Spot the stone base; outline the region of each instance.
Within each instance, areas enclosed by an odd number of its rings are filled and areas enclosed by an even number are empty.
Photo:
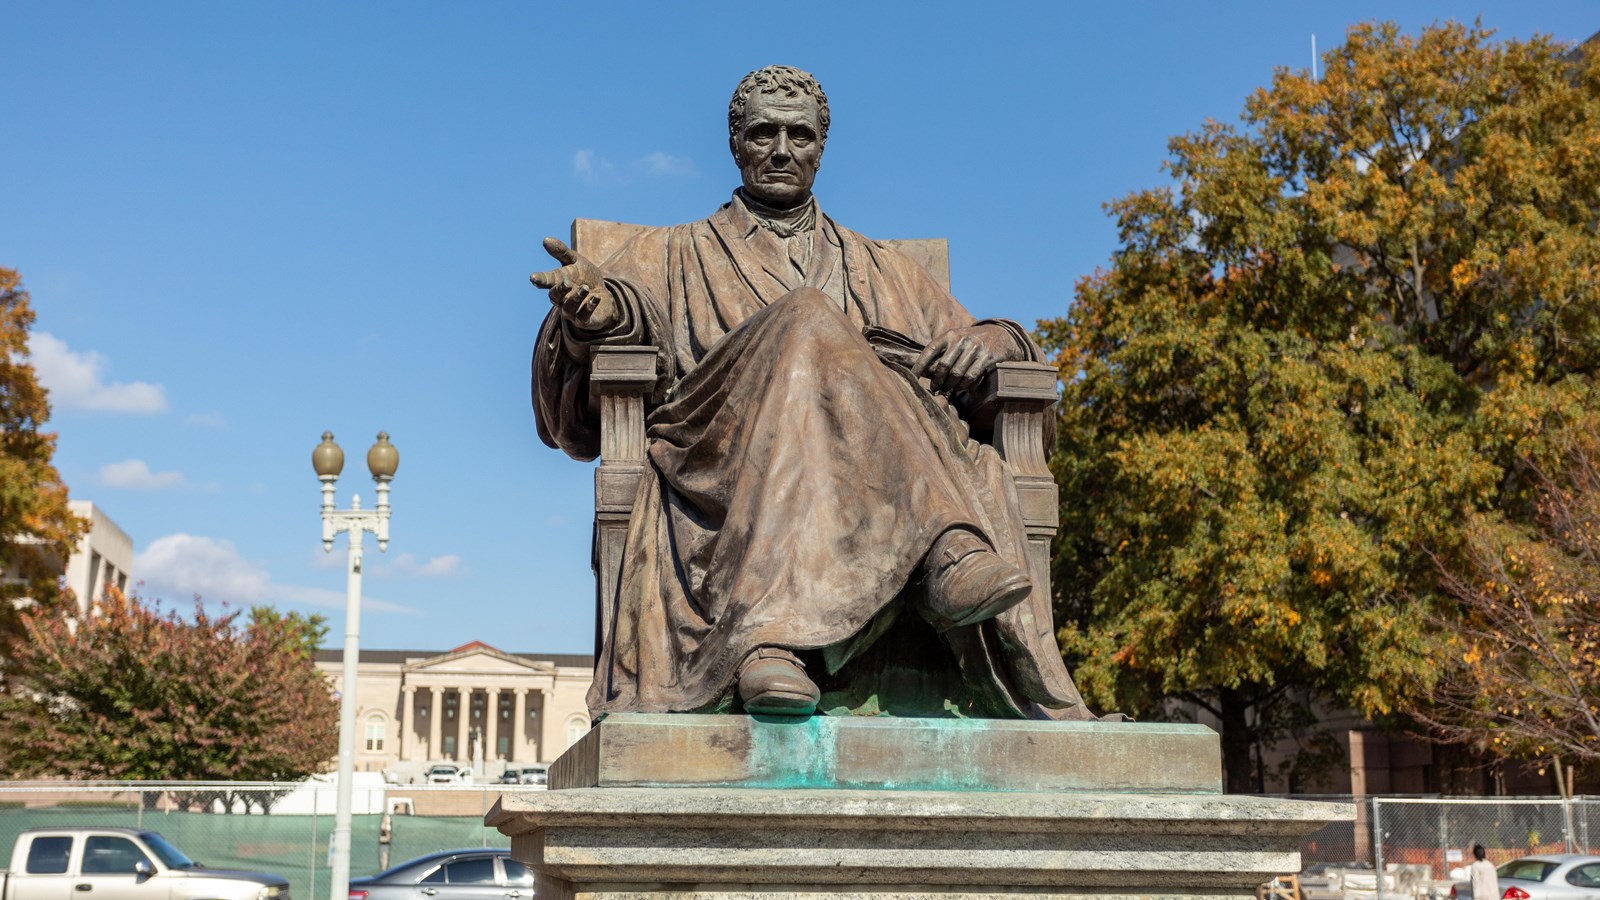
[[[633,713],[607,716],[555,762],[548,776],[551,790],[592,787],[650,787],[851,788],[893,790],[1163,792],[1222,793],[1219,737],[1209,727],[1188,724],[839,717],[788,717]]]
[[[1327,823],[1354,818],[1348,804],[1309,803],[1248,796],[800,789],[597,787],[507,795],[485,820],[512,839],[512,856],[535,867],[539,900],[622,900],[626,898],[912,898],[1049,897],[1144,898],[1253,897],[1254,888],[1276,875],[1300,870],[1299,839]]]

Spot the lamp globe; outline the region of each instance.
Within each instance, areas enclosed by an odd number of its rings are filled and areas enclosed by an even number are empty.
[[[388,432],[380,432],[374,445],[368,450],[367,463],[374,481],[385,482],[391,479],[397,470],[399,459],[398,451],[390,442]]]
[[[334,441],[332,431],[325,431],[322,436],[322,442],[314,449],[312,460],[314,469],[321,480],[332,481],[339,477],[344,463],[344,452]]]

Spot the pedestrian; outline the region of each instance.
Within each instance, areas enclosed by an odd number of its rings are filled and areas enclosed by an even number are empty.
[[[1486,859],[1486,849],[1480,844],[1474,844],[1473,849],[1474,861],[1469,868],[1469,875],[1472,900],[1499,900],[1500,894],[1496,869],[1494,865]]]
[[[378,844],[379,870],[388,870],[392,840],[392,824],[391,813],[386,811],[381,818],[378,836]]]

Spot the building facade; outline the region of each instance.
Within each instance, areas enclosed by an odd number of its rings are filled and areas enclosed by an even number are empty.
[[[395,781],[419,780],[429,765],[442,762],[471,765],[477,779],[495,778],[513,763],[550,763],[590,728],[585,699],[593,674],[593,658],[589,655],[509,653],[478,641],[447,651],[363,650],[359,657],[355,767],[359,771],[384,771]],[[335,692],[341,687],[343,652],[337,649],[319,650],[314,659]]]
[[[73,500],[68,503],[71,513],[90,522],[90,530],[79,539],[78,546],[66,563],[64,575],[66,587],[74,593],[81,615],[87,615],[92,605],[99,601],[108,587],[113,587],[122,592],[127,592],[134,552],[132,539],[100,508],[88,501]]]
[[[114,587],[121,591],[127,591],[134,554],[133,540],[100,508],[87,500],[70,500],[67,505],[71,513],[89,522],[90,527],[80,538],[72,554],[65,561],[53,556],[44,562],[61,573],[63,588],[71,591],[77,605],[79,617],[86,616],[108,587]],[[17,551],[44,553],[44,546],[40,543],[23,538],[18,541]],[[21,581],[16,571],[8,567],[0,576],[7,584]]]

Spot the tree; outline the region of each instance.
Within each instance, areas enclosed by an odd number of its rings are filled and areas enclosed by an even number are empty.
[[[67,508],[67,489],[51,463],[56,436],[40,430],[48,420],[49,408],[45,390],[38,384],[32,364],[28,360],[28,334],[35,317],[17,271],[0,267],[0,568],[17,577],[15,582],[0,581],[0,658],[4,658],[21,628],[16,600],[26,597],[38,604],[53,605],[59,598],[61,569],[86,525]]]
[[[1148,716],[1171,698],[1187,699],[1219,715],[1229,790],[1249,790],[1255,728],[1286,720],[1282,706],[1328,698],[1380,717],[1432,682],[1438,557],[1451,558],[1461,546],[1460,524],[1476,511],[1517,508],[1528,496],[1515,459],[1548,457],[1550,424],[1594,404],[1600,333],[1600,69],[1591,58],[1572,65],[1548,39],[1495,44],[1484,28],[1447,24],[1407,37],[1391,24],[1364,24],[1325,57],[1325,76],[1281,70],[1247,101],[1240,126],[1213,123],[1170,142],[1172,187],[1134,193],[1109,205],[1119,224],[1120,246],[1108,267],[1080,281],[1069,315],[1040,323],[1040,339],[1056,354],[1064,386],[1055,469],[1063,488],[1063,532],[1054,555],[1064,649],[1092,703]]]
[[[47,776],[136,780],[292,780],[320,769],[337,751],[337,710],[328,686],[311,661],[308,638],[316,627],[314,618],[257,611],[241,628],[238,611],[211,617],[197,599],[192,622],[110,588],[95,614],[77,623],[44,609],[30,609],[22,616],[27,639],[16,648],[16,665],[25,676],[27,689],[0,698],[0,768],[12,777]]]
[[[1536,486],[1535,517],[1523,525],[1496,514],[1476,515],[1467,526],[1463,559],[1444,571],[1444,589],[1461,604],[1464,615],[1445,624],[1449,635],[1441,674],[1435,693],[1413,706],[1414,714],[1444,740],[1468,745],[1494,756],[1539,761],[1563,757],[1579,763],[1600,763],[1600,418],[1566,432],[1562,455],[1554,466],[1525,460],[1526,479]]]

